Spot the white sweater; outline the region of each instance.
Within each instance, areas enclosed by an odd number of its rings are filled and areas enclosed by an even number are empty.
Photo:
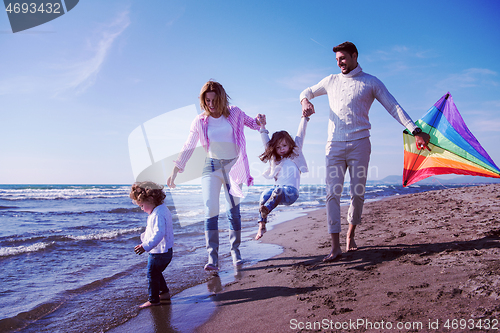
[[[371,127],[369,120],[369,109],[376,98],[394,118],[411,132],[417,127],[408,115],[402,108],[380,80],[374,76],[364,73],[359,65],[356,68],[347,74],[333,74],[325,78],[315,85],[304,90],[300,95],[300,102],[305,98],[310,100],[318,96],[327,94],[329,99],[330,111],[328,130],[328,141],[352,141],[370,136],[369,131]]]
[[[299,189],[300,185],[300,174],[303,173],[308,172],[308,168],[307,163],[302,151],[307,127],[308,118],[302,117],[300,121],[298,130],[294,141],[296,145],[292,157],[282,159],[281,163],[277,163],[273,157],[269,162],[269,167],[263,174],[264,177],[268,179],[275,179],[275,185],[289,185]],[[266,146],[270,139],[268,130],[259,130],[263,144]]]
[[[159,253],[166,253],[174,244],[174,238],[172,218],[170,211],[165,204],[158,205],[148,217],[147,224],[145,232],[141,234],[142,245],[145,251],[156,254]]]

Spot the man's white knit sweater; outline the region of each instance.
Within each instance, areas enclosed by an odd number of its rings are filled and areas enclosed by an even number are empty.
[[[370,136],[369,131],[371,127],[369,120],[369,109],[376,98],[394,118],[411,132],[417,127],[408,115],[402,108],[380,80],[374,76],[364,73],[359,65],[356,68],[347,74],[333,74],[325,78],[315,85],[304,90],[300,95],[300,102],[306,97],[309,101],[315,97],[327,94],[331,111],[330,113],[328,131],[328,141],[352,141]]]

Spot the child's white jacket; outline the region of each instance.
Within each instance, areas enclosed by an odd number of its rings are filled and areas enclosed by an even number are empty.
[[[155,254],[160,253],[166,253],[174,244],[174,240],[173,225],[171,213],[165,203],[163,203],[155,207],[152,212],[148,217],[147,224],[145,232],[141,234],[141,239],[142,245],[145,251]]]
[[[293,156],[288,159],[292,160],[295,163],[300,172],[303,173],[308,172],[308,169],[305,157],[304,156],[302,150],[307,126],[308,118],[302,116],[299,126],[295,140],[296,147],[294,148],[294,152]],[[280,165],[275,162],[277,161],[273,158],[269,161],[270,166],[263,174],[264,177],[268,179],[276,179],[281,169]],[[259,130],[263,144],[265,147],[270,140],[270,138],[267,130]]]

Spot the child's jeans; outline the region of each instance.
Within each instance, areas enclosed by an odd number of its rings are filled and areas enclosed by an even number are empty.
[[[171,261],[173,252],[171,247],[166,253],[149,253],[148,259],[147,270],[149,302],[154,303],[161,302],[159,297],[160,293],[168,292],[170,288],[168,288],[165,280],[162,273],[164,271]]]
[[[265,191],[261,194],[260,203],[261,206],[265,206],[270,212],[280,204],[285,205],[290,205],[294,203],[298,199],[299,195],[299,191],[295,187],[286,185],[275,185],[275,186]],[[260,214],[259,222],[267,222],[267,218],[263,218]]]

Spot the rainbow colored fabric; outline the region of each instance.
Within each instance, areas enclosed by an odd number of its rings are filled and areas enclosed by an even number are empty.
[[[408,186],[432,175],[453,174],[467,175],[500,178],[500,170],[467,127],[454,103],[451,95],[447,92],[422,118],[415,122],[424,132],[430,135],[429,151],[425,149],[417,150],[414,136],[407,130],[403,131],[404,147],[404,159],[403,186]]]

